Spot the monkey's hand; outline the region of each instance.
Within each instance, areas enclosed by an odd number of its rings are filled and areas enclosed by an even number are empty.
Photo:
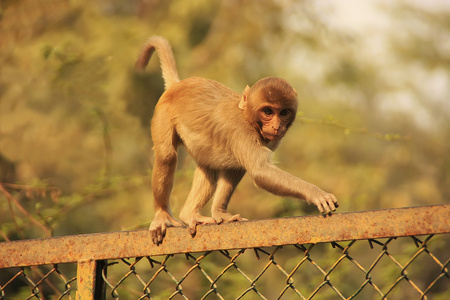
[[[164,237],[165,236],[167,227],[179,226],[183,226],[183,224],[174,218],[173,218],[169,212],[162,210],[156,213],[155,212],[155,217],[151,224],[149,229],[151,233],[153,243],[157,245],[161,244]]]
[[[213,218],[200,215],[199,213],[193,213],[187,214],[182,211],[180,214],[180,219],[188,226],[190,234],[195,237],[196,231],[196,227],[197,225],[206,224],[212,224],[217,222],[213,219]]]
[[[326,192],[317,187],[315,187],[313,193],[312,191],[311,196],[306,199],[308,203],[310,203],[316,205],[319,210],[322,214],[329,214],[334,211],[335,211],[337,207],[339,207],[338,201],[334,195]]]
[[[217,223],[227,222],[240,221],[244,221],[248,220],[248,219],[241,217],[240,214],[237,214],[233,215],[229,213],[226,212],[214,211],[212,212],[212,216]]]

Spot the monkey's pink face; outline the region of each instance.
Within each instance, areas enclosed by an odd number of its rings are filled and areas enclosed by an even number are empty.
[[[271,141],[276,141],[282,139],[287,131],[289,127],[294,119],[295,115],[290,109],[284,108],[279,108],[272,106],[263,106],[259,111],[259,121],[260,132],[264,139]]]

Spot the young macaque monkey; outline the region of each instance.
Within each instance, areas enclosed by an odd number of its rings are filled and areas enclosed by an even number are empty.
[[[177,160],[177,149],[179,145],[184,145],[197,164],[190,192],[180,214],[180,220],[188,226],[191,234],[195,235],[197,224],[217,223],[246,220],[238,214],[232,215],[226,211],[231,195],[247,171],[256,185],[278,196],[288,196],[306,200],[309,203],[316,205],[321,213],[328,214],[338,207],[336,197],[307,182],[279,169],[271,161],[272,154],[295,119],[297,110],[297,93],[286,80],[273,77],[262,78],[251,87],[247,86],[242,95],[216,81],[195,77],[185,79],[180,81],[171,47],[167,40],[158,36],[152,36],[146,43],[136,62],[136,68],[143,72],[156,48],[159,56],[166,89],[156,106],[151,124],[151,129],[155,159],[152,177],[152,182],[155,210],[155,216],[150,226],[153,241],[156,245],[161,244],[168,226],[182,226],[182,223],[173,217],[170,208],[169,202]],[[199,211],[213,196],[212,217],[202,216]]]

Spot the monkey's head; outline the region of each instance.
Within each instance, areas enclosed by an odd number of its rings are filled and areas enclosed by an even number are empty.
[[[297,93],[286,80],[280,78],[268,77],[260,80],[251,87],[247,86],[244,91],[243,95],[239,104],[239,108],[243,110],[245,117],[249,124],[256,128],[265,141],[278,141],[284,136],[288,129],[292,124],[295,118],[297,110]]]

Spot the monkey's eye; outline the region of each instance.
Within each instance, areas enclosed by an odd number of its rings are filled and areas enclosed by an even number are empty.
[[[287,116],[289,114],[289,110],[287,109],[283,109],[280,113],[281,116]]]
[[[266,115],[271,115],[273,114],[273,110],[271,108],[267,107],[263,109],[263,113]]]

